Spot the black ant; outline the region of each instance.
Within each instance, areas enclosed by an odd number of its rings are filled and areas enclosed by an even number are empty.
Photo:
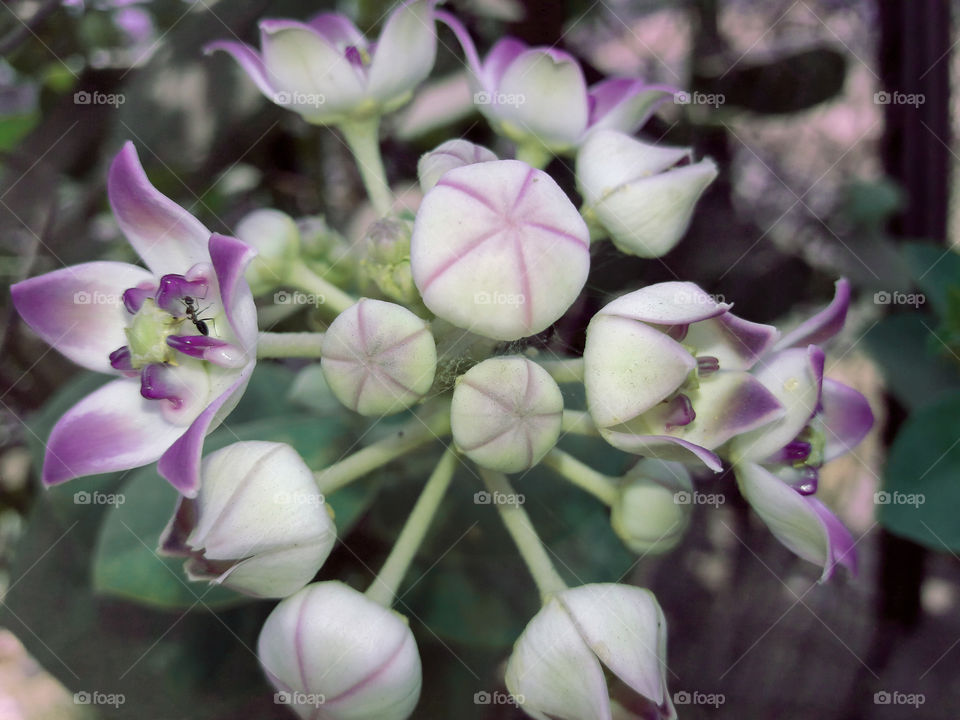
[[[209,336],[209,328],[206,321],[208,320],[213,321],[213,318],[199,318],[199,314],[210,308],[209,304],[206,308],[199,309],[198,305],[192,296],[184,296],[181,300],[185,307],[185,315],[194,325],[199,333],[204,336]]]

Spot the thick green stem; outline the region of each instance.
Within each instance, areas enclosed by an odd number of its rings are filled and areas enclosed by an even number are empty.
[[[428,480],[382,568],[365,594],[368,598],[388,608],[393,604],[401,583],[409,568],[428,530],[452,479],[457,463],[456,451],[448,447]]]
[[[570,383],[583,382],[584,378],[584,361],[582,357],[577,357],[573,358],[543,359],[538,359],[537,363],[546,370],[557,383]]]
[[[418,417],[413,418],[392,434],[364,448],[336,463],[314,473],[320,491],[327,495],[395,459],[435,439],[438,439],[450,433],[450,420],[449,407],[445,407],[425,419]]]
[[[497,509],[507,529],[514,541],[540,592],[542,602],[546,603],[551,596],[568,588],[559,575],[531,521],[527,513],[518,502],[496,503]],[[480,468],[480,472],[488,490],[493,497],[518,497],[508,479],[504,474]]]
[[[320,358],[323,334],[310,332],[284,333],[263,332],[258,335],[257,354],[258,359],[273,358]]]
[[[379,115],[368,119],[344,122],[339,128],[353,154],[363,182],[374,209],[382,217],[389,213],[393,204],[393,196],[386,179],[379,143]]]
[[[318,309],[323,309],[332,319],[357,302],[355,298],[332,283],[314,273],[301,262],[294,264],[288,277],[284,278],[284,282],[309,294],[315,296],[312,300]],[[292,300],[297,300],[295,295]]]
[[[544,458],[542,462],[553,469],[570,482],[593,495],[602,502],[610,507],[616,499],[618,479],[598,472],[564,451],[554,448]]]
[[[562,417],[562,429],[564,433],[570,433],[582,435],[598,436],[599,432],[598,428],[589,412],[585,411],[572,410],[564,409]]]

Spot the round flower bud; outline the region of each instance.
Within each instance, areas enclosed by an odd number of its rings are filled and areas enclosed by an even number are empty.
[[[514,340],[541,332],[562,316],[579,295],[589,271],[589,232],[578,211],[549,175],[517,160],[500,160],[467,165],[447,171],[425,197],[416,217],[411,244],[411,262],[414,280],[428,309],[451,324],[497,340]]]
[[[283,212],[271,209],[260,209],[252,212],[244,217],[237,225],[235,230],[237,238],[256,249],[258,254],[249,265],[246,272],[246,278],[254,295],[266,293],[283,284],[289,276],[292,265],[298,261],[300,249],[300,231],[295,221]]]
[[[499,357],[486,360],[476,365],[459,379],[453,394],[451,409],[452,434],[459,450],[483,467],[504,472],[517,472],[535,466],[557,442],[561,427],[563,400],[560,389],[546,370],[530,360],[520,357]]]
[[[421,400],[432,386],[436,369],[437,358],[435,342],[425,322],[402,306],[383,301],[364,298],[338,316],[325,333],[321,350],[321,366],[331,391],[344,405],[363,415],[380,416],[398,412]]]
[[[611,508],[611,523],[614,530],[628,548],[639,554],[660,553],[670,550],[680,541],[689,523],[692,507],[690,499],[693,488],[689,472],[682,464],[650,458],[640,460],[623,479],[619,492]]]
[[[487,148],[462,139],[454,139],[445,142],[422,156],[418,163],[418,175],[421,187],[425,193],[434,187],[444,173],[452,169],[476,163],[494,161],[498,160],[497,156]]]
[[[358,245],[360,278],[361,287],[372,288],[373,292],[379,292],[392,300],[409,306],[420,303],[420,296],[413,282],[410,266],[410,238],[413,221],[404,218],[392,216],[375,221],[369,227],[363,239]]]
[[[190,580],[209,580],[255,597],[284,597],[295,592],[312,580],[328,556],[336,540],[336,528],[314,481],[313,473],[293,448],[283,443],[248,441],[235,443],[211,454],[202,462],[200,490],[195,498],[181,497],[174,515],[161,537],[161,553],[186,557],[185,570]]]
[[[644,257],[659,257],[670,251],[679,241],[688,228],[695,204],[706,188],[717,176],[716,164],[708,158],[693,164],[691,149],[685,148],[663,147],[642,142],[628,135],[612,130],[598,130],[589,136],[578,152],[576,168],[577,184],[585,200],[585,213],[594,218],[605,228],[614,244],[624,253]],[[688,164],[677,164],[689,160]]]
[[[259,637],[257,655],[269,680],[277,690],[275,701],[289,705],[301,719],[323,717],[327,720],[403,720],[410,716],[418,701],[422,682],[420,658],[414,637],[404,617],[374,602],[338,580],[312,584],[279,603],[266,620]]]

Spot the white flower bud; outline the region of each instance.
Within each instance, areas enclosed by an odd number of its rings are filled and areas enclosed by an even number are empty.
[[[470,164],[447,171],[425,197],[416,217],[411,244],[411,263],[414,280],[426,306],[438,316],[460,327],[496,340],[514,340],[541,332],[562,316],[579,295],[589,272],[589,233],[582,217],[553,179],[545,173],[515,159]]]
[[[256,597],[282,597],[292,594],[312,580],[329,554],[336,540],[336,529],[314,481],[313,473],[293,448],[283,443],[249,441],[235,443],[211,454],[203,461],[200,487],[196,498],[181,497],[174,516],[160,539],[163,554],[188,556],[185,569],[191,580],[209,580]]]
[[[445,142],[421,157],[418,163],[418,175],[421,187],[424,193],[430,190],[437,182],[443,174],[452,169],[475,163],[494,161],[498,160],[497,156],[487,148],[462,139],[454,139]]]
[[[484,467],[504,472],[518,472],[534,466],[556,444],[561,428],[563,400],[559,387],[546,370],[530,360],[520,357],[498,357],[485,360],[472,368],[458,380],[452,399],[451,410],[452,434],[458,448],[468,457]]]
[[[640,717],[661,720],[676,717],[666,686],[666,620],[653,594],[646,589],[611,583],[585,585],[560,592],[549,599],[518,638],[506,669],[506,686],[525,712],[534,717],[561,720],[609,720],[613,717]],[[612,699],[607,677],[630,695],[629,705],[634,714],[630,715]]]
[[[607,231],[615,245],[624,253],[644,257],[659,257],[670,251],[679,241],[688,228],[696,202],[717,174],[716,164],[708,158],[696,163],[677,166],[683,160],[692,158],[691,149],[666,147],[644,143],[628,135],[612,130],[598,130],[589,136],[578,152],[576,164],[577,185],[585,201],[585,213],[594,216]]]
[[[247,268],[246,278],[254,295],[260,295],[284,284],[290,273],[291,266],[298,261],[300,249],[300,232],[296,223],[291,217],[280,211],[271,209],[259,209],[250,213],[240,220],[235,229],[237,238],[256,249],[258,254]]]
[[[435,342],[425,322],[402,306],[383,301],[364,298],[339,315],[325,333],[321,350],[323,372],[331,391],[343,404],[361,414],[379,416],[399,412],[421,400],[431,387],[435,376],[437,359]]]
[[[374,602],[338,580],[312,584],[278,604],[267,619],[260,633],[257,654],[268,679],[278,691],[275,697],[281,702],[288,703],[300,718],[324,718],[328,720],[403,720],[410,716],[418,701],[422,682],[420,658],[414,637],[404,617]]]
[[[688,470],[681,463],[667,462],[652,457],[640,460],[624,478],[618,494],[611,508],[611,523],[614,530],[628,548],[639,554],[659,553],[669,551],[680,541],[689,523],[692,504],[683,500],[690,497],[693,487]]]

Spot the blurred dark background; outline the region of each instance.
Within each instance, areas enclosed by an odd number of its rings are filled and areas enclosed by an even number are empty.
[[[590,82],[608,75],[637,75],[721,99],[713,104],[665,105],[640,134],[651,141],[691,146],[718,161],[721,175],[701,201],[689,233],[677,248],[661,260],[626,259],[606,244],[596,249],[587,293],[550,339],[555,349],[578,350],[587,318],[613,293],[661,280],[688,279],[736,304],[736,313],[761,322],[792,321],[830,299],[836,277],[849,276],[857,289],[846,330],[829,348],[827,371],[870,397],[879,426],[856,452],[830,466],[822,482],[825,497],[858,539],[861,573],[819,586],[817,569],[781,548],[722,477],[708,484],[728,500],[719,508],[698,508],[684,543],[665,556],[623,559],[592,500],[577,497],[562,511],[535,489],[537,477],[520,482],[557,555],[570,554],[569,579],[616,580],[611,572],[654,590],[669,619],[669,688],[692,702],[676,706],[682,718],[862,720],[911,717],[950,720],[960,717],[960,568],[957,561],[960,495],[940,488],[959,478],[960,404],[935,405],[959,387],[960,278],[951,248],[956,238],[957,3],[944,0],[692,0],[683,3],[646,0],[466,0],[450,2],[484,51],[504,34],[569,50],[581,59]],[[90,717],[71,693],[103,687],[127,695],[123,707],[96,709],[105,716],[148,718],[287,717],[274,703],[249,651],[269,605],[210,610],[202,601],[176,609],[148,609],[100,591],[90,579],[90,555],[102,538],[88,514],[52,509],[36,482],[40,444],[80,371],[25,330],[10,306],[8,284],[58,267],[96,259],[134,260],[113,223],[105,197],[105,168],[124,140],[134,140],[152,182],[215,230],[228,232],[246,212],[267,205],[298,215],[318,214],[349,233],[364,195],[346,148],[333,132],[314,128],[264,100],[226,56],[203,57],[203,43],[234,36],[256,44],[256,21],[263,16],[303,18],[323,9],[338,9],[376,30],[389,3],[264,1],[5,2],[0,12],[0,311],[0,594],[0,719]],[[424,658],[425,689],[416,718],[520,718],[511,707],[474,705],[473,693],[502,689],[502,666],[513,639],[536,608],[533,587],[520,566],[498,563],[501,582],[478,582],[468,574],[503,529],[451,511],[422,559],[423,581],[399,610],[410,614]],[[449,137],[462,136],[510,154],[468,103],[458,45],[444,28],[433,86],[385,123],[384,155],[390,177],[416,204],[415,172],[418,156]],[[322,577],[364,577],[355,557],[383,556],[402,518],[381,517],[375,505],[359,515]],[[887,472],[891,451],[916,483],[938,468],[926,502],[942,516],[879,516],[875,492],[903,479]],[[877,293],[920,290],[946,298],[931,314],[877,302]],[[898,438],[910,422],[916,437],[930,436],[916,418],[936,405],[945,443],[929,447]],[[573,192],[572,161],[558,158],[548,169]],[[380,491],[408,505],[416,482]],[[609,472],[622,472],[623,457],[610,455]],[[434,569],[430,563],[454,544],[457,549]],[[95,92],[113,102],[84,103]]]

